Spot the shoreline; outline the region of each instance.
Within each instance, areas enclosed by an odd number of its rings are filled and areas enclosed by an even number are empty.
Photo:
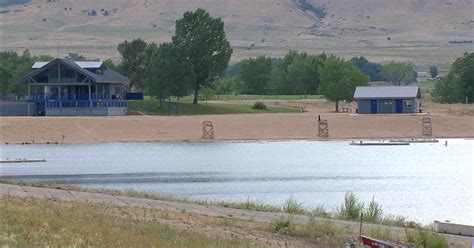
[[[408,139],[421,140],[425,139],[448,140],[474,140],[474,136],[470,137],[388,137],[348,138],[336,138],[314,139],[307,139],[303,138],[299,139],[218,139],[210,140],[196,139],[192,140],[188,139],[180,140],[144,140],[116,141],[107,141],[87,142],[67,143],[69,142],[59,143],[30,143],[26,142],[20,143],[0,143],[0,145],[9,146],[15,145],[19,146],[42,145],[94,145],[117,144],[135,144],[158,143],[229,143],[254,143],[287,142],[331,142],[336,141],[338,142],[345,141],[349,142],[354,141],[386,141],[400,139]]]
[[[105,190],[94,191],[90,189],[78,187],[74,188],[58,185],[31,186],[5,183],[0,181],[0,200],[7,196],[12,197],[17,197],[25,199],[30,198],[43,199],[47,201],[58,202],[64,201],[73,204],[79,204],[84,201],[90,204],[104,204],[108,206],[116,206],[133,207],[153,209],[170,213],[191,213],[195,216],[200,216],[210,218],[229,218],[235,221],[245,221],[257,224],[269,224],[285,219],[297,225],[306,225],[311,221],[311,217],[306,214],[296,214],[286,213],[282,210],[276,211],[273,209],[255,209],[238,207],[231,205],[217,205],[210,202],[187,202],[179,198],[172,198],[175,196],[161,195],[150,195],[143,192],[130,192],[113,190],[109,191]],[[313,217],[318,222],[331,222],[334,226],[340,230],[347,230],[346,235],[357,236],[356,231],[359,226],[359,222],[335,218]],[[412,229],[408,226],[404,227],[364,222],[364,232],[370,232],[370,230],[381,230],[385,229],[392,237],[402,237],[406,232],[406,228]],[[446,234],[440,234],[457,247],[464,247],[460,244],[467,244],[472,237]],[[250,229],[250,234],[256,230]]]
[[[317,113],[285,113],[265,114],[243,114],[192,116],[139,116],[103,117],[2,117],[0,121],[0,144],[43,143],[72,144],[135,142],[191,142],[202,141],[202,122],[208,120],[213,121],[215,134],[215,141],[234,141],[241,142],[264,141],[289,141],[293,140],[304,141],[346,140],[375,140],[425,138],[421,132],[421,116],[404,115],[400,116],[388,115],[376,116],[372,115],[356,116],[340,113],[322,113],[322,117],[328,121],[329,127],[329,138],[318,138],[318,128],[316,123]],[[433,115],[433,138],[474,138],[474,116]]]

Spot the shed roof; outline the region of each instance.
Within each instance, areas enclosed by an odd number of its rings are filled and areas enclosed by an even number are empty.
[[[361,99],[384,99],[405,98],[422,98],[418,87],[414,86],[392,86],[374,87],[360,86],[356,88],[354,95],[354,100]]]

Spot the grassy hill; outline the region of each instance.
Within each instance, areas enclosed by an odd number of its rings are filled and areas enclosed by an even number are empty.
[[[43,53],[58,54],[62,55],[72,52],[82,53],[92,58],[109,58],[118,59],[116,45],[124,40],[139,37],[149,41],[159,42],[168,41],[173,33],[175,20],[179,19],[185,11],[200,8],[206,8],[212,15],[223,19],[228,37],[234,48],[233,62],[245,57],[260,55],[281,56],[291,49],[298,49],[316,53],[325,52],[347,57],[363,55],[375,61],[402,60],[409,60],[424,68],[431,64],[439,65],[444,70],[457,57],[461,56],[463,52],[473,50],[472,44],[450,44],[449,41],[472,40],[472,31],[474,27],[473,10],[473,0],[359,0],[355,1],[341,0],[211,0],[137,0],[129,1],[121,0],[83,1],[65,0],[33,0],[27,3],[5,7],[1,10],[2,50],[15,49],[19,51],[29,48],[32,53]]]

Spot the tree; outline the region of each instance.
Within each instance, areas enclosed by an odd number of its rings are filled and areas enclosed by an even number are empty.
[[[7,93],[9,93],[11,89],[11,87],[12,79],[11,81],[12,76],[6,68],[0,67],[0,92],[2,97],[5,97]]]
[[[279,65],[273,70],[270,88],[273,94],[289,94],[287,95],[303,94],[308,95],[315,94],[320,84],[320,70],[323,63],[326,58],[326,54],[316,55],[309,55],[305,52],[301,53],[294,51],[290,51],[281,61],[274,60],[274,63]]]
[[[133,39],[131,42],[125,41],[119,44],[117,48],[122,58],[122,62],[120,66],[123,73],[128,76],[131,82],[129,86],[130,90],[135,87],[136,88],[142,89],[144,85],[144,80],[145,62],[147,58],[146,50],[147,46],[146,42],[140,39]]]
[[[234,78],[232,77],[226,77],[216,80],[213,84],[213,85],[216,91],[217,96],[222,95],[226,95],[231,94],[235,92],[235,85],[236,83]]]
[[[413,64],[406,62],[395,62],[393,61],[388,64],[382,66],[381,76],[385,79],[383,80],[385,80],[390,82],[396,86],[401,86],[399,85],[406,84],[404,85],[414,82],[416,79],[416,71],[415,73]]]
[[[439,102],[446,103],[461,103],[465,102],[472,103],[474,98],[474,53],[465,53],[464,55],[456,60],[451,67],[450,71],[446,77],[442,80],[436,83],[433,93],[434,100]]]
[[[215,90],[212,87],[208,86],[201,86],[201,90],[203,95],[205,99],[206,104],[205,105],[207,109],[208,103],[207,105],[208,100],[212,98],[215,94]]]
[[[354,57],[350,60],[353,65],[357,67],[363,72],[369,76],[371,81],[381,81],[384,79],[380,77],[380,73],[382,69],[382,65],[381,64],[369,62],[365,57],[361,56],[359,57]]]
[[[353,101],[353,95],[357,86],[367,85],[369,80],[368,76],[363,73],[349,62],[337,57],[331,57],[326,60],[321,71],[321,84],[319,89],[320,93],[324,95],[327,100],[335,103],[335,111],[338,112],[339,108],[339,102],[344,100],[349,102]]]
[[[193,104],[198,104],[199,90],[202,85],[208,85],[216,79],[222,76],[229,63],[232,52],[230,44],[226,38],[223,21],[219,18],[214,18],[210,17],[209,13],[203,9],[198,9],[193,12],[186,12],[181,19],[176,21],[175,34],[172,38],[174,44],[184,49],[189,59],[193,69],[195,78],[194,85],[194,97]]]
[[[272,60],[270,57],[260,56],[256,58],[245,59],[239,63],[238,68],[238,79],[242,82],[241,91],[242,93],[247,94],[263,95],[268,93],[267,87],[271,77],[272,65]]]
[[[436,77],[438,74],[438,68],[436,66],[432,65],[430,67],[430,73],[432,78],[436,78]]]
[[[146,51],[150,56],[146,63],[145,80],[148,93],[152,96],[157,97],[162,105],[164,99],[170,96],[182,97],[189,93],[191,84],[194,80],[194,74],[190,62],[184,49],[181,48],[172,43],[163,43],[158,46],[155,44],[150,44]]]
[[[64,58],[69,59],[75,61],[86,60],[86,57],[77,53],[68,53],[68,55]]]

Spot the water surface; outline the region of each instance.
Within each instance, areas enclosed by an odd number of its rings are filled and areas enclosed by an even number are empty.
[[[307,207],[322,205],[332,211],[341,205],[345,192],[353,191],[367,204],[373,196],[380,203],[387,214],[403,215],[420,222],[429,223],[435,220],[448,220],[474,225],[473,155],[474,140],[455,139],[448,141],[448,147],[444,146],[444,140],[434,144],[414,144],[407,146],[363,147],[348,145],[349,141],[301,141],[279,142],[212,142],[198,143],[182,142],[57,145],[1,145],[2,158],[46,158],[48,163],[28,164],[3,164],[0,168],[2,177],[58,183],[77,184],[85,186],[141,190],[172,194],[200,199],[211,199],[243,201],[248,198],[267,203],[281,205],[288,197],[293,196]]]

